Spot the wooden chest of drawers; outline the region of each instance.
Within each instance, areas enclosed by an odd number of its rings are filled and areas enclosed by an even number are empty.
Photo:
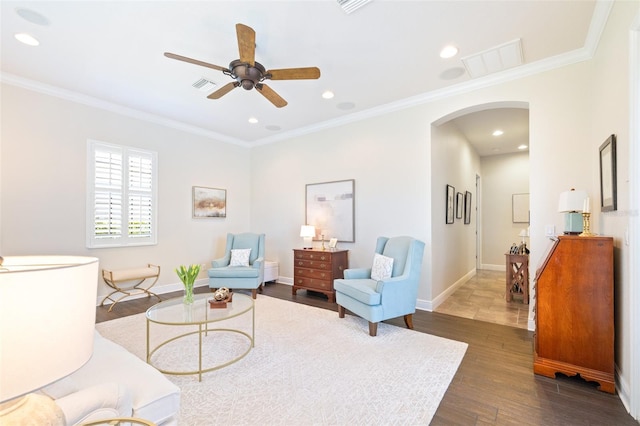
[[[331,251],[294,249],[294,280],[292,292],[295,296],[298,289],[304,289],[318,292],[326,294],[330,302],[335,302],[335,291],[333,287],[333,279],[343,278],[343,271],[348,268],[348,250],[335,250]]]
[[[584,380],[598,382],[600,390],[615,394],[614,313],[614,260],[613,237],[584,237],[567,235],[559,237],[538,269],[535,282],[536,296],[535,312],[536,330],[534,337],[534,373],[553,378],[557,372],[572,376],[579,374]]]

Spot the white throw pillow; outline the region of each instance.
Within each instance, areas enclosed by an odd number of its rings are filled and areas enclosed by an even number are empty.
[[[249,261],[251,249],[231,249],[231,255],[230,266],[249,266]]]
[[[394,259],[389,257],[384,256],[376,253],[374,256],[373,266],[371,272],[371,278],[378,281],[391,277],[392,273],[393,263]]]

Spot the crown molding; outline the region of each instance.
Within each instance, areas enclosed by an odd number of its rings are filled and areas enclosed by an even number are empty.
[[[596,0],[594,11],[584,47],[570,52],[457,84],[453,86],[428,92],[337,118],[252,141],[247,141],[141,111],[68,90],[55,87],[10,74],[0,72],[0,82],[16,86],[131,117],[243,147],[251,147],[264,145],[301,136],[383,115],[504,83],[592,59],[598,46],[614,1],[610,0]]]
[[[266,138],[257,140],[250,145],[254,146],[262,145],[317,132],[322,130],[376,117],[409,108],[448,98],[484,88],[493,86],[533,75],[588,60],[592,58],[590,50],[585,47],[571,52],[507,70],[468,81],[449,87],[428,92],[351,114],[340,118],[329,120],[309,126]]]
[[[245,141],[175,120],[168,119],[164,117],[134,109],[69,90],[49,85],[39,82],[7,73],[0,72],[0,82],[40,93],[96,108],[160,125],[201,136],[244,147],[250,147],[250,144]]]
[[[526,77],[592,59],[598,46],[603,31],[614,2],[613,0],[596,0],[595,6],[584,47],[570,52],[485,76],[442,89],[428,92],[401,100],[376,107],[341,117],[265,138],[257,140],[250,145],[258,146],[317,132],[326,129],[336,127],[379,116],[404,109],[451,97]]]

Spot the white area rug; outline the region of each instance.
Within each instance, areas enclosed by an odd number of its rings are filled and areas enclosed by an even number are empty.
[[[349,315],[342,319],[334,312],[260,295],[256,301],[256,319],[255,346],[244,359],[225,368],[204,374],[201,383],[196,376],[166,376],[182,389],[178,425],[388,425],[392,424],[425,425],[430,422],[466,351],[467,344],[380,323],[377,337],[368,336],[368,323],[363,319]],[[142,359],[146,359],[146,324],[144,313],[98,324],[96,328],[104,336],[122,345]],[[197,337],[175,341],[153,360],[156,364],[168,369],[195,369],[197,358]],[[225,360],[230,352],[243,353],[249,340],[238,334],[215,332],[205,337],[207,358],[205,362]],[[164,338],[177,327],[152,325],[152,341],[159,337]],[[247,316],[231,320],[234,326],[249,330],[251,318]]]

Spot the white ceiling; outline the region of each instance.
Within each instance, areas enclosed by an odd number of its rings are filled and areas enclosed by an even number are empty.
[[[593,49],[609,10],[601,1],[592,0],[570,1],[392,1],[376,0],[347,15],[335,0],[257,1],[1,1],[1,81],[211,135],[224,141],[248,146],[263,143],[395,109],[514,76],[524,75],[585,59]],[[235,23],[243,23],[256,30],[256,60],[269,69],[317,66],[322,72],[319,80],[267,81],[268,85],[289,103],[279,110],[254,90],[235,89],[217,101],[205,98],[208,94],[191,87],[202,76],[222,86],[232,80],[222,72],[166,58],[163,53],[167,51],[225,67],[238,56]],[[520,38],[524,64],[490,76],[471,79],[460,59]],[[474,141],[496,126],[507,130],[515,117],[487,112],[457,124]],[[49,22],[42,26],[24,19],[15,12],[22,7],[41,15]],[[39,39],[40,45],[34,48],[15,41],[13,34],[26,31]],[[449,42],[459,47],[459,54],[451,59],[441,59],[438,52]],[[335,97],[327,101],[320,96],[326,89],[335,92]],[[250,116],[260,120],[256,125],[248,122]],[[503,140],[514,137],[505,133]]]

